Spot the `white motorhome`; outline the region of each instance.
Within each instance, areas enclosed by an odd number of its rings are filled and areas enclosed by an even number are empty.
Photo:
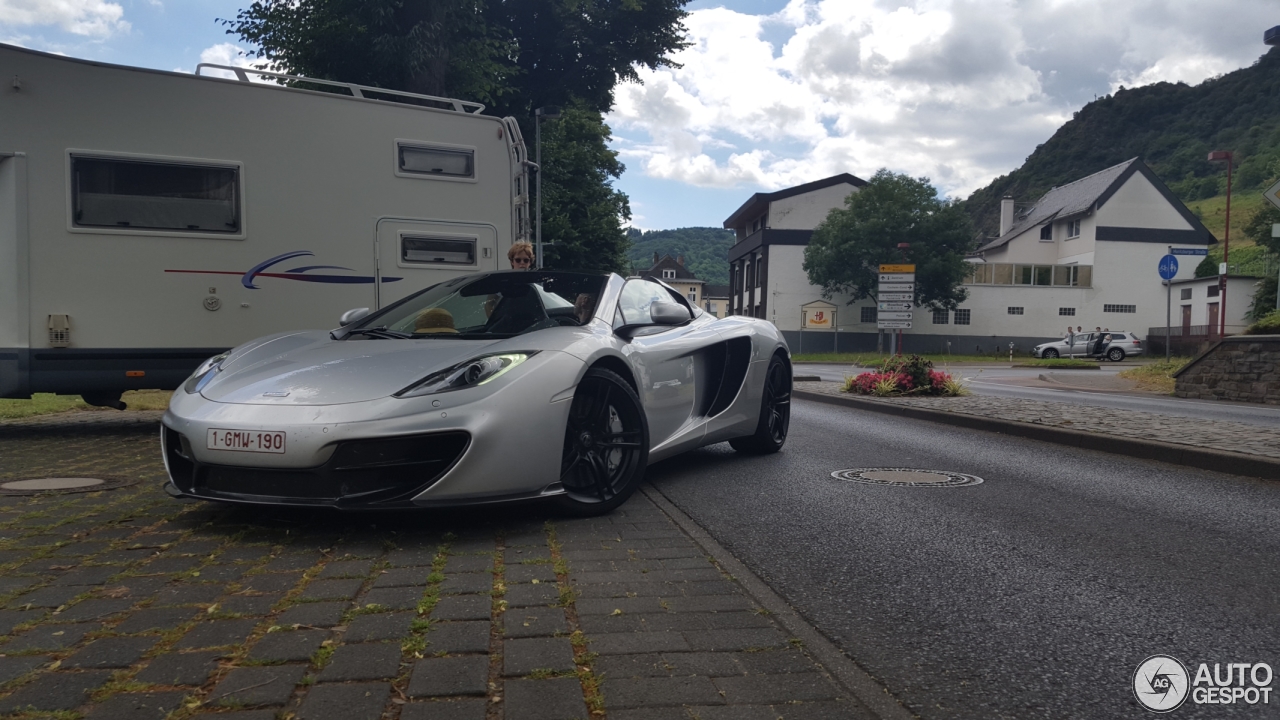
[[[201,66],[195,75],[87,62],[0,44],[0,384],[0,397],[24,398],[35,392],[79,393],[94,404],[114,405],[124,389],[174,388],[205,358],[257,336],[290,329],[335,326],[341,312],[356,307],[376,308],[453,275],[506,267],[506,252],[514,242],[527,239],[527,155],[515,120],[483,115],[480,104],[219,66]],[[228,78],[201,76],[212,69]],[[250,82],[249,73],[269,81]]]

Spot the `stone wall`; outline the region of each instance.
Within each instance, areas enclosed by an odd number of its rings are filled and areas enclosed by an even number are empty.
[[[1280,335],[1229,336],[1217,342],[1195,358],[1175,375],[1175,395],[1179,397],[1253,402],[1280,405]]]

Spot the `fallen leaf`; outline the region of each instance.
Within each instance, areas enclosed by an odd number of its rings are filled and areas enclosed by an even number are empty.
[[[532,579],[532,584],[539,584],[540,582],[540,580],[535,578],[536,579]]]
[[[65,634],[65,631],[60,631],[52,633],[53,636],[60,636]]]
[[[614,616],[619,616],[623,614],[623,610],[622,612],[621,609],[616,609],[610,614]]]

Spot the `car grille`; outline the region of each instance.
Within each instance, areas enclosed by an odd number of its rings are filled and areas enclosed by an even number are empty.
[[[326,464],[315,468],[297,469],[253,468],[202,463],[195,460],[188,439],[167,427],[163,431],[163,443],[173,482],[182,492],[199,497],[254,502],[347,507],[401,505],[436,482],[457,462],[469,446],[470,436],[467,432],[456,431],[392,438],[340,442]]]

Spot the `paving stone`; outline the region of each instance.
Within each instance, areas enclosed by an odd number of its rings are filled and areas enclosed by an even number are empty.
[[[101,593],[114,597],[129,597],[137,600],[141,600],[153,596],[168,584],[170,578],[164,577],[125,577],[114,580],[102,589]]]
[[[358,616],[351,621],[346,632],[343,637],[345,642],[352,643],[399,639],[408,635],[410,631],[410,624],[417,614],[412,612],[396,612],[364,615]]]
[[[629,633],[595,634],[588,637],[591,651],[602,655],[661,652],[686,651],[692,649],[682,634],[677,632],[637,632]]]
[[[783,715],[766,705],[732,705],[730,706],[702,706],[687,709],[692,713],[696,713],[697,720],[777,720]]]
[[[238,645],[244,642],[253,630],[258,621],[251,619],[222,620],[206,621],[197,625],[182,637],[176,647],[180,649],[192,649],[223,646]]]
[[[767,648],[786,647],[787,637],[774,628],[755,629],[722,630],[702,631],[687,631],[683,633],[691,650],[716,651],[739,651],[751,648]]]
[[[197,615],[200,611],[194,608],[146,608],[134,612],[113,629],[121,634],[132,634],[146,632],[165,631],[176,627],[188,621]]]
[[[393,588],[375,588],[366,593],[363,599],[363,605],[371,604],[380,606],[384,608],[396,610],[415,609],[424,592],[423,588],[411,587],[397,587]]]
[[[188,583],[166,585],[157,592],[153,607],[189,605],[202,605],[207,606],[213,603],[227,591],[224,587],[216,584]]]
[[[585,703],[581,684],[577,678],[553,678],[538,680],[507,680],[504,684],[504,720],[588,720],[589,716]]]
[[[282,705],[290,699],[295,687],[302,679],[308,669],[303,665],[282,665],[280,666],[246,667],[232,669],[214,688],[206,701],[211,704],[232,705]]]
[[[760,675],[716,678],[714,683],[724,694],[725,700],[729,703],[740,704],[763,704],[784,703],[792,701],[823,700],[830,700],[838,697],[835,689],[823,676],[815,672],[780,675]]]
[[[108,637],[95,640],[63,661],[63,666],[69,668],[127,668],[138,662],[156,643],[157,637]]]
[[[455,699],[410,703],[401,706],[400,720],[485,720],[489,702],[485,699],[471,698],[457,698]]]
[[[102,702],[92,706],[85,720],[162,720],[171,712],[179,708],[186,693],[179,691],[140,693],[122,693],[114,695]]]
[[[240,581],[243,590],[254,592],[270,593],[290,591],[302,577],[302,573],[268,573],[243,577]]]
[[[134,568],[134,573],[141,575],[172,574],[190,571],[196,568],[206,561],[204,557],[170,556],[166,555],[154,559],[141,566]]]
[[[241,545],[237,545],[225,549],[218,554],[217,558],[219,562],[245,562],[252,563],[260,560],[270,554],[270,548],[265,546]]]
[[[533,547],[521,547],[515,548],[507,547],[504,553],[504,564],[508,567],[525,561],[541,559],[550,561],[550,553],[548,548],[544,547],[539,548]],[[627,555],[626,552],[622,550],[621,554],[624,559]]]
[[[363,539],[356,537],[335,544],[333,553],[336,558],[348,557],[359,558],[376,558],[382,555],[384,549],[381,542],[373,539]]]
[[[666,610],[663,599],[656,597],[622,597],[603,599],[579,598],[574,604],[579,616],[590,615],[608,615],[618,611],[629,614],[642,613],[658,613]]]
[[[531,674],[534,670],[571,671],[575,669],[572,646],[568,638],[552,638],[541,638],[509,639],[503,643],[503,673],[508,676],[518,676]]]
[[[429,658],[416,661],[407,689],[407,694],[412,697],[422,697],[464,695],[486,695],[489,660],[487,656],[474,657],[457,657]]]
[[[611,679],[606,677],[602,683],[602,692],[607,699],[608,706],[622,708],[626,707],[699,704],[708,705],[724,704],[724,700],[715,684],[707,677],[652,678],[623,678]]]
[[[29,610],[0,610],[0,634],[6,635],[11,633],[14,627],[43,617],[49,612],[45,609],[31,609]]]
[[[6,698],[0,699],[0,713],[10,713],[30,707],[45,711],[72,710],[86,702],[90,693],[107,682],[111,676],[111,670],[91,670],[72,673],[59,672],[47,673],[38,677],[32,682],[22,687]]]
[[[322,682],[333,682],[359,680],[375,680],[395,677],[398,673],[402,654],[399,643],[359,643],[343,645],[337,648],[327,666],[320,672],[318,679]]]
[[[322,579],[339,578],[363,578],[371,572],[374,563],[373,559],[361,559],[359,560],[349,560],[335,561],[328,563],[318,576]]]
[[[262,567],[265,572],[297,571],[304,571],[318,563],[321,558],[320,554],[305,553],[284,554],[272,559]]]
[[[374,588],[415,586],[421,588],[427,585],[427,577],[431,572],[430,567],[408,567],[406,568],[394,568],[382,571],[377,577],[373,585]]]
[[[445,595],[476,593],[490,593],[493,588],[493,577],[488,573],[464,573],[460,574],[447,575],[441,586],[441,593]]]
[[[186,539],[170,547],[167,553],[172,554],[178,554],[208,556],[214,553],[222,544],[221,540],[205,539]]]
[[[9,594],[32,586],[40,582],[42,578],[30,577],[14,577],[0,577],[0,594]]]
[[[203,651],[190,653],[166,653],[153,658],[148,665],[134,677],[140,682],[162,685],[183,685],[196,686],[203,685],[217,666],[222,653],[215,651]]]
[[[319,602],[315,603],[303,603],[292,607],[286,610],[277,617],[276,624],[284,626],[290,626],[294,624],[316,627],[329,627],[337,625],[350,604],[346,602]]]
[[[7,654],[37,650],[58,650],[67,648],[79,642],[86,635],[102,626],[97,623],[81,623],[75,624],[38,626],[14,637],[0,648],[0,652]]]
[[[391,551],[386,558],[387,562],[393,567],[424,566],[431,567],[437,553],[436,549],[406,548],[401,548]]]
[[[800,651],[790,648],[762,652],[736,653],[732,655],[746,674],[778,674],[812,672],[815,666],[813,662]]]
[[[492,610],[492,601],[490,596],[482,595],[443,596],[437,603],[431,613],[432,620],[481,620],[490,618]]]
[[[507,601],[509,607],[519,607],[544,606],[557,603],[559,599],[559,588],[551,584],[521,584],[507,587],[503,599]]]
[[[0,656],[0,684],[6,683],[24,675],[50,662],[50,656],[44,655],[29,655],[25,656]]]
[[[861,720],[872,715],[863,707],[840,701],[819,701],[817,702],[789,703],[785,705],[776,705],[772,707],[777,717],[781,717],[785,720]]]
[[[509,531],[505,533],[504,544],[508,547],[517,547],[521,546],[536,547],[546,547],[548,539],[545,530],[539,528],[522,531]]]
[[[47,586],[20,596],[10,602],[10,606],[14,608],[36,607],[53,608],[66,604],[76,597],[86,592],[87,588],[79,586]]]
[[[94,620],[100,619],[126,611],[135,604],[132,599],[91,598],[82,601],[60,612],[56,612],[51,615],[51,619],[56,622],[72,622]]]
[[[568,628],[563,609],[557,608],[509,608],[504,614],[504,635],[508,638],[541,637],[560,634],[568,635]]]
[[[509,584],[525,583],[536,580],[540,582],[555,583],[557,579],[553,566],[546,564],[536,564],[522,565],[509,565],[504,568],[504,580]]]
[[[492,572],[494,565],[493,555],[450,555],[447,560],[444,571],[450,573]]]
[[[317,580],[312,582],[304,589],[300,599],[305,600],[348,600],[355,597],[361,588],[363,581],[356,579],[330,579],[328,580]]]
[[[391,688],[390,683],[356,683],[336,685],[318,685],[308,691],[298,711],[297,720],[377,720],[381,717],[383,708],[390,696]]]
[[[92,586],[104,584],[108,579],[121,572],[122,568],[111,566],[91,566],[82,567],[64,574],[55,579],[52,584],[56,586]]]
[[[250,659],[272,662],[299,662],[308,661],[330,634],[327,630],[298,630],[270,632],[260,639],[250,651],[249,655]]]
[[[742,611],[754,610],[754,604],[743,595],[709,595],[696,597],[672,597],[664,599],[668,610],[674,612],[709,612]]]
[[[250,566],[230,564],[216,564],[204,566],[195,571],[187,581],[203,583],[214,582],[231,582],[241,579],[248,570]]]
[[[217,605],[216,612],[252,616],[261,616],[269,614],[283,596],[279,593],[263,595],[231,595],[220,600]]]
[[[451,654],[464,653],[487,652],[489,648],[490,622],[464,621],[433,624],[426,635],[429,651],[433,653],[444,651]]]
[[[592,634],[600,634],[630,632],[646,632],[700,630],[707,630],[707,623],[701,614],[652,613],[630,614],[623,613],[615,615],[580,615],[580,624],[583,631]]]
[[[608,715],[611,720],[688,720],[692,717],[684,707],[650,707],[648,708],[636,708],[620,709],[610,708]],[[698,706],[697,712],[704,712],[707,708]]]

